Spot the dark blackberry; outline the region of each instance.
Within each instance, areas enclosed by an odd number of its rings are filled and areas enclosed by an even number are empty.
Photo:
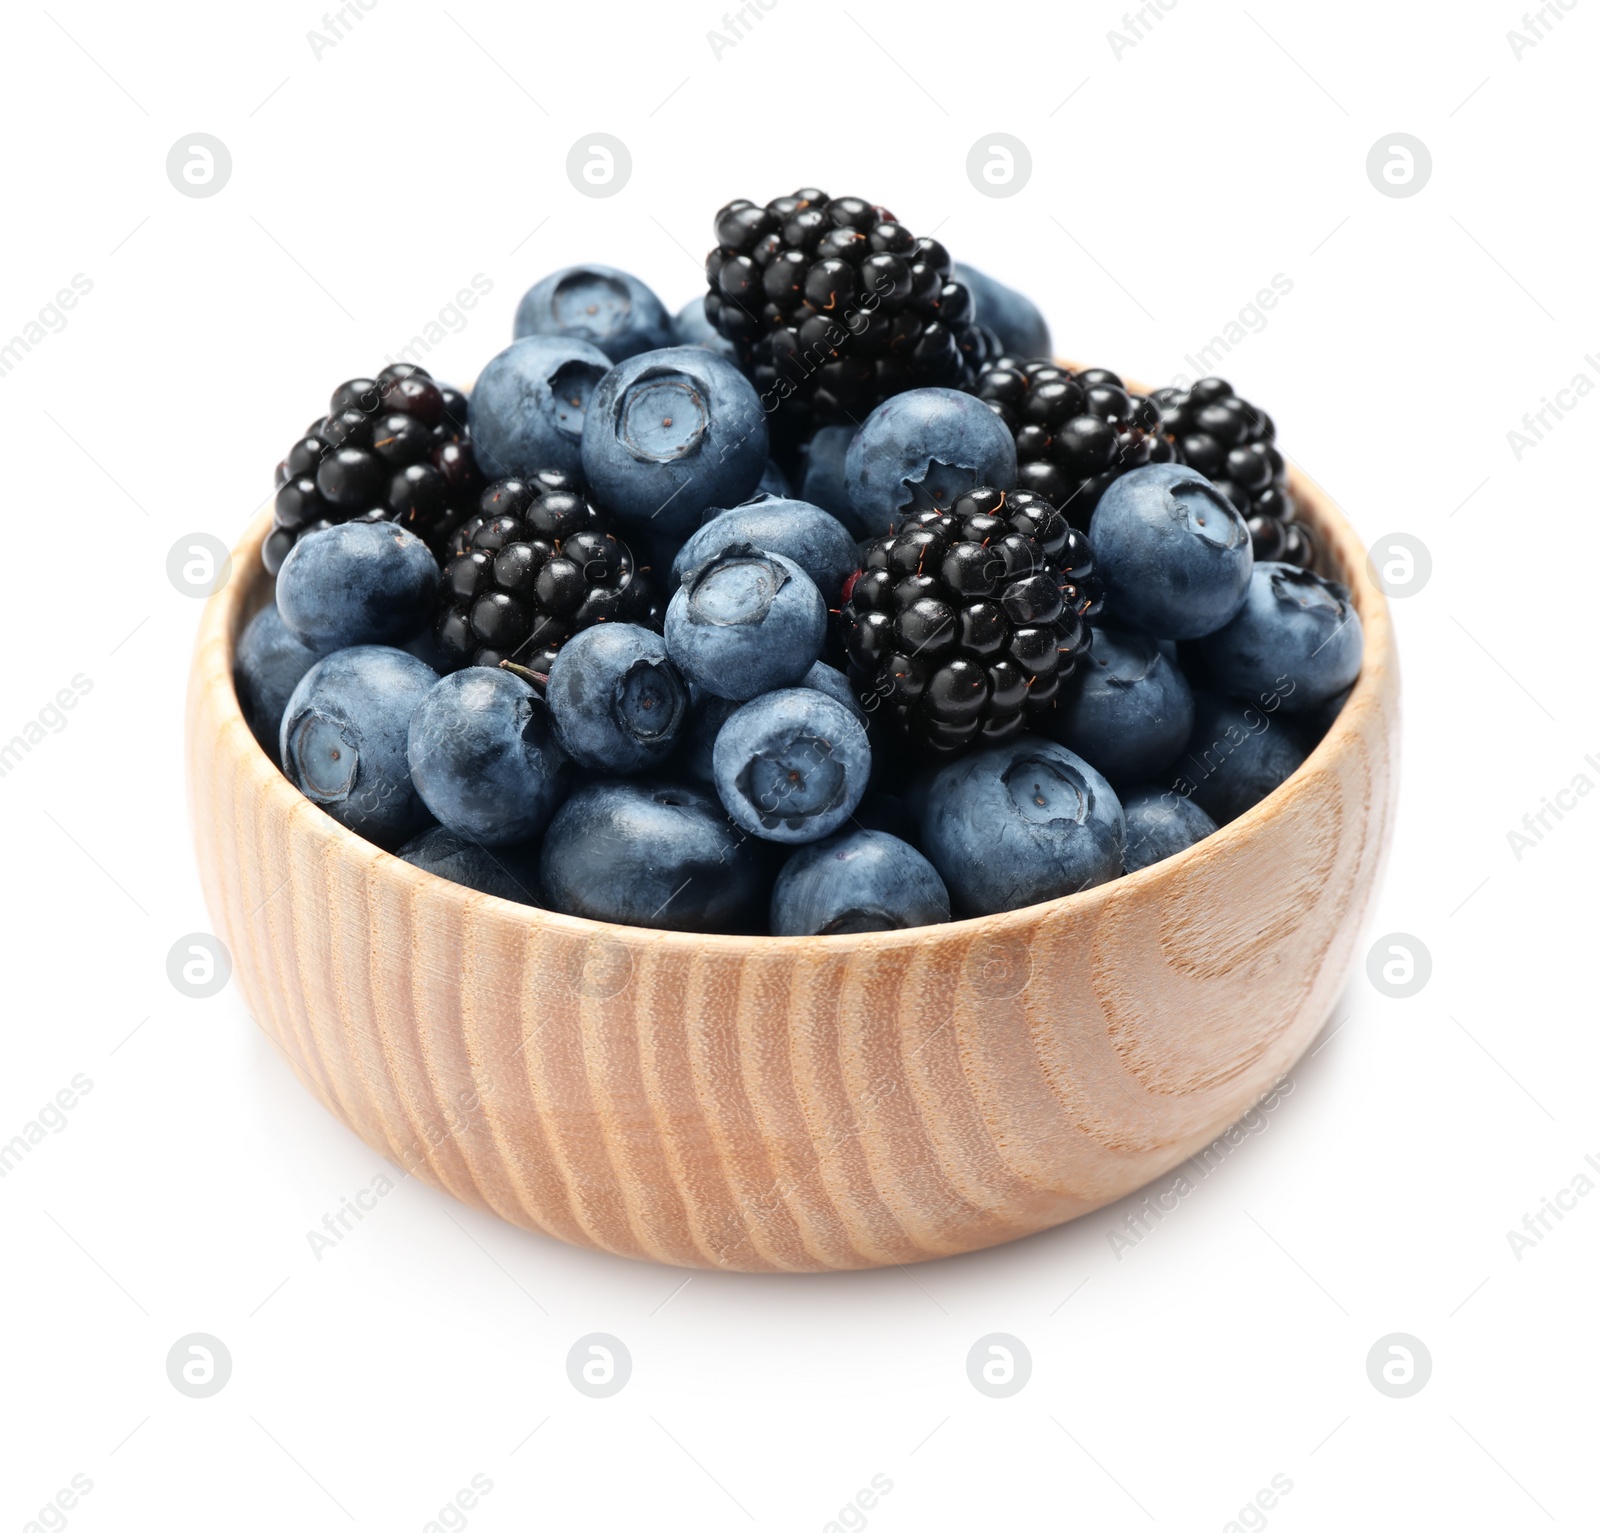
[[[1275,443],[1275,426],[1269,415],[1235,393],[1230,383],[1219,377],[1206,377],[1187,389],[1165,388],[1154,391],[1150,400],[1160,409],[1165,432],[1174,439],[1182,460],[1210,478],[1248,520],[1255,557],[1311,568],[1317,563],[1318,545],[1309,527],[1297,521],[1284,458]]]
[[[858,422],[884,399],[912,387],[970,387],[983,363],[1000,350],[992,333],[974,321],[970,290],[951,278],[951,258],[939,241],[916,237],[883,208],[856,197],[830,197],[813,187],[759,206],[745,199],[729,203],[715,217],[716,248],[707,256],[706,318],[733,346],[767,407],[769,426],[780,453],[809,437],[817,425]]]
[[[1089,621],[1102,606],[1089,541],[1043,497],[1030,491],[981,488],[959,497],[948,511],[930,510],[908,516],[896,532],[867,544],[863,569],[848,582],[840,618],[851,674],[870,709],[885,708],[909,737],[932,755],[950,754],[974,742],[1002,740],[1023,728],[1027,718],[1049,709],[1090,644]]]
[[[549,469],[528,479],[510,478],[494,481],[482,493],[477,511],[456,529],[450,540],[434,633],[441,659],[451,669],[469,665],[495,666],[505,659],[544,677],[560,644],[578,630],[609,620],[635,623],[660,631],[661,616],[646,566],[640,566],[574,477]]]
[[[484,484],[471,448],[467,397],[456,389],[436,383],[423,368],[399,362],[383,369],[376,379],[352,379],[340,385],[331,396],[328,415],[313,423],[277,467],[273,528],[263,546],[263,562],[274,575],[296,540],[304,533],[351,520],[395,520],[427,541],[437,556],[442,555],[450,532],[475,505]]]
[[[1163,432],[1160,412],[1150,399],[1130,392],[1116,374],[1104,369],[1073,370],[1049,360],[1000,357],[981,369],[974,390],[1012,430],[1018,455],[1018,488],[1036,492],[1064,513],[1074,526],[1084,531],[1104,489],[1125,471],[1153,462],[1182,461],[1173,443]]]

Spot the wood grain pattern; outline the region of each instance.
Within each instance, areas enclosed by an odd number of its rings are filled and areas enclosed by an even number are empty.
[[[1386,601],[1365,576],[1361,543],[1321,492],[1297,475],[1294,493],[1354,596],[1365,627],[1364,673],[1334,726],[1290,783],[1218,834],[1174,859],[1084,894],[994,917],[899,933],[808,939],[703,937],[604,925],[506,903],[419,872],[345,830],[296,792],[254,743],[235,702],[230,659],[238,631],[270,591],[258,559],[265,518],[235,551],[233,578],[205,609],[188,694],[188,777],[198,861],[209,909],[250,1009],[308,1088],[380,1153],[462,1200],[564,1241],[685,1267],[811,1272],[904,1263],[991,1246],[1071,1219],[1148,1183],[1209,1143],[1292,1067],[1321,1025],[1348,970],[1388,843],[1396,781],[1398,674]]]

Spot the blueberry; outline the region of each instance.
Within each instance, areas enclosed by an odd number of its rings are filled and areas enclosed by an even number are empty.
[[[568,759],[559,745],[550,709],[527,682],[505,670],[474,666],[449,674],[436,684],[411,717],[407,750],[413,784],[432,813],[445,827],[486,846],[508,845],[533,838],[545,827],[569,785]]]
[[[1214,686],[1228,695],[1272,706],[1276,698],[1286,712],[1311,712],[1350,686],[1360,671],[1363,642],[1362,626],[1344,586],[1287,563],[1262,562],[1254,568],[1244,605],[1226,625],[1206,637],[1199,646]]]
[[[604,265],[571,266],[550,274],[527,291],[519,303],[514,324],[514,337],[544,336],[578,340],[598,348],[615,364],[637,353],[672,345],[673,322],[659,299],[644,283],[627,273]],[[476,415],[472,426],[477,433]]]
[[[1191,797],[1220,826],[1243,814],[1291,775],[1306,757],[1302,736],[1280,709],[1270,712],[1261,707],[1203,691],[1195,694],[1195,719],[1189,742],[1173,767],[1172,786],[1182,797]]]
[[[561,646],[550,669],[546,694],[562,744],[579,765],[618,774],[631,774],[660,766],[674,749],[689,712],[690,694],[660,635],[629,623],[604,623],[580,631]]]
[[[848,450],[858,431],[855,425],[831,425],[819,428],[812,436],[805,457],[805,466],[799,489],[799,498],[820,507],[836,518],[858,540],[866,535],[866,528],[851,504],[845,478],[845,467]]]
[[[431,620],[440,579],[439,567],[424,541],[390,522],[347,522],[301,536],[287,555],[277,577],[277,605],[285,625],[302,643],[322,655],[358,645],[389,644],[410,638]]]
[[[680,582],[684,574],[732,543],[746,543],[768,553],[785,555],[807,573],[830,607],[838,607],[844,582],[858,568],[861,559],[856,541],[836,519],[818,507],[797,500],[766,495],[716,515],[687,539],[672,566],[673,583]]]
[[[1133,873],[1184,850],[1215,832],[1217,823],[1191,798],[1183,797],[1171,788],[1153,784],[1142,784],[1123,791],[1121,796],[1126,826],[1127,841],[1125,872]]]
[[[885,931],[939,923],[950,920],[949,894],[932,863],[903,841],[877,830],[851,829],[799,849],[790,856],[776,879],[771,902],[771,932],[777,936],[804,936]]]
[[[300,681],[286,706],[280,730],[280,752],[286,774],[302,793],[347,827],[384,847],[398,846],[429,822],[429,813],[411,780],[406,742],[412,714],[439,678],[428,665],[401,650],[380,646],[361,646],[342,650],[319,661]]]
[[[963,284],[972,296],[974,320],[994,332],[1006,354],[1021,359],[1046,359],[1052,356],[1050,329],[1038,307],[1022,293],[967,265],[956,261],[951,268],[951,279]]]
[[[532,479],[542,470],[554,469],[574,475],[581,470],[581,443],[587,415],[596,387],[613,364],[603,351],[581,339],[537,336],[515,342],[490,360],[481,373],[471,398],[473,448],[478,462],[490,478],[519,477]]]
[[[800,686],[825,693],[848,708],[865,727],[868,721],[868,715],[856,691],[845,674],[821,660],[812,665],[800,682]]]
[[[285,706],[301,678],[318,661],[318,655],[289,632],[274,602],[261,609],[245,628],[234,651],[233,678],[241,712],[262,749],[276,764],[279,760],[279,727]]]
[[[672,321],[672,344],[683,346],[699,346],[735,361],[738,353],[732,342],[720,334],[705,315],[705,295],[701,294],[683,306]]]
[[[767,424],[755,388],[732,361],[694,346],[644,352],[610,369],[595,390],[582,437],[583,474],[601,501],[626,523],[657,524],[665,534],[684,538],[698,526],[707,508],[738,505],[753,494],[768,464]]]
[[[1043,715],[1039,724],[1051,737],[1081,755],[1115,785],[1156,778],[1174,759],[1187,741],[1193,721],[1192,694],[1182,674],[1152,638],[1096,626],[1090,651],[1080,664],[1075,682],[1065,690],[1056,709]]]
[[[763,839],[784,843],[812,842],[830,834],[848,819],[864,795],[871,768],[871,754],[864,726],[848,707],[822,692],[804,687],[769,692],[740,707],[718,731],[713,753],[715,786],[724,806],[737,825]]]
[[[1078,892],[1117,877],[1123,869],[1125,830],[1122,807],[1110,784],[1082,758],[1053,741],[1025,736],[957,758],[941,766],[928,785],[921,839],[925,853],[942,876],[958,909],[973,916],[1009,910]]]
[[[1093,513],[1090,529],[1096,568],[1105,589],[1107,610],[1122,624],[1163,639],[1194,639],[1217,630],[1230,620],[1244,602],[1253,562],[1250,534],[1243,517],[1205,477],[1184,465],[1160,463],[1129,470],[1105,489]]]
[[[536,851],[529,846],[497,847],[492,850],[443,826],[434,826],[407,842],[396,854],[403,860],[427,872],[478,891],[518,903],[540,905]]]
[[[716,798],[697,788],[657,781],[600,781],[579,789],[558,811],[545,836],[541,858],[541,882],[551,908],[590,919],[693,932],[748,930],[765,911],[768,888],[767,861],[759,842],[733,827]]]
[[[780,554],[766,554],[751,546],[735,542],[687,574],[668,605],[664,632],[669,653],[690,681],[717,695],[745,700],[775,689],[797,685],[820,655],[827,628],[827,608],[814,583],[796,563]]]
[[[1002,420],[974,396],[942,387],[911,390],[891,397],[871,412],[846,453],[845,480],[851,506],[871,536],[886,535],[909,513],[929,509],[947,511],[957,497],[981,485],[1009,491],[1016,485],[1017,461],[1013,436]]]

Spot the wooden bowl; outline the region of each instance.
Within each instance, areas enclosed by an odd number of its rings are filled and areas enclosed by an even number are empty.
[[[237,705],[230,662],[238,632],[271,591],[258,558],[266,517],[234,551],[231,581],[207,603],[188,694],[187,772],[198,861],[209,910],[249,1007],[311,1092],[382,1155],[463,1201],[571,1243],[687,1267],[813,1272],[908,1263],[1010,1241],[1106,1205],[1184,1162],[1228,1127],[1294,1064],[1326,1018],[1349,965],[1384,860],[1396,783],[1398,677],[1389,616],[1355,533],[1314,485],[1296,475],[1294,493],[1358,606],[1365,632],[1364,672],[1330,731],[1291,779],[1250,812],[1182,855],[1084,893],[1005,914],[895,933],[788,939],[690,935],[597,923],[504,902],[419,871],[349,832],[299,794],[257,746]]]

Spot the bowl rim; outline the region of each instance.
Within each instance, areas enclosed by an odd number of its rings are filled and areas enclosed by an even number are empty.
[[[191,700],[206,699],[220,716],[216,747],[224,747],[229,734],[238,742],[236,764],[257,779],[257,791],[285,823],[297,817],[327,853],[353,856],[369,863],[369,872],[408,892],[459,900],[461,908],[492,909],[498,919],[521,921],[531,935],[542,930],[593,940],[598,933],[627,946],[726,955],[792,955],[825,943],[829,952],[905,950],[947,940],[967,946],[975,936],[992,937],[1034,930],[1044,921],[1067,915],[1093,920],[1101,907],[1202,860],[1225,856],[1264,835],[1311,774],[1362,748],[1361,713],[1381,706],[1387,675],[1396,664],[1392,624],[1385,594],[1371,577],[1367,552],[1349,521],[1328,493],[1292,461],[1288,468],[1299,519],[1309,521],[1323,540],[1325,556],[1348,589],[1363,626],[1362,670],[1331,726],[1294,773],[1251,809],[1178,854],[1079,892],[1011,910],[891,931],[813,936],[687,932],[606,922],[501,899],[419,869],[339,823],[299,792],[262,749],[243,718],[233,681],[233,650],[246,622],[264,606],[269,580],[259,554],[272,522],[270,501],[258,514],[233,550],[229,579],[208,600],[199,625],[190,680]],[[191,773],[196,742],[191,737]]]

